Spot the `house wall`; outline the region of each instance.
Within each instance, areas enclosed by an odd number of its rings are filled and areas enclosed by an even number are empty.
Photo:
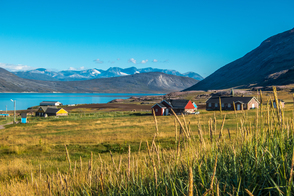
[[[56,116],[68,116],[68,113],[56,113]]]
[[[235,104],[236,111],[238,109],[238,105],[240,105],[240,110],[248,110],[252,108],[252,104],[255,104],[255,108],[259,108],[259,104],[255,99],[251,99],[249,103],[248,104],[242,104],[238,102],[236,103],[230,103],[224,102],[224,107],[222,107],[222,110],[234,110],[234,108],[233,104]],[[217,102],[217,106],[216,108],[215,103],[211,103],[211,107],[209,107],[209,103],[206,103],[206,110],[220,110],[219,102],[218,104]],[[230,104],[230,107],[228,107],[228,104]],[[243,109],[242,106],[243,105]]]
[[[163,108],[159,107],[161,106],[156,105],[151,109],[154,109],[156,117],[157,116],[162,116],[163,114]]]
[[[284,108],[284,102],[280,102],[279,100],[279,104],[281,104],[281,108]],[[274,100],[273,103],[274,108],[276,108],[276,102]]]
[[[184,113],[185,110],[183,109],[173,109],[176,114]]]
[[[259,104],[253,97],[253,100],[252,98],[248,104],[247,103],[247,107],[248,111],[250,109],[252,109],[252,104],[254,104],[255,108],[259,108]]]
[[[68,112],[63,109],[61,109],[55,114],[58,116],[67,116],[68,114]]]

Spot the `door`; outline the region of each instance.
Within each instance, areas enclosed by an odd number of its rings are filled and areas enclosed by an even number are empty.
[[[241,110],[241,105],[239,104],[237,104],[237,110]]]

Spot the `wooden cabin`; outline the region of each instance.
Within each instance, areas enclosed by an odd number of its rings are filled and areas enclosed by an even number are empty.
[[[220,101],[222,110],[234,110],[234,108],[237,110],[247,110],[252,109],[259,108],[259,101],[254,97],[235,97],[231,96],[225,97],[219,97],[215,96],[217,97],[210,97],[206,102],[206,110],[220,110]]]

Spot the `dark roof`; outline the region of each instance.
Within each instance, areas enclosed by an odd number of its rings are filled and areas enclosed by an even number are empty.
[[[157,105],[158,105],[162,108],[166,108],[166,106],[165,105],[161,103],[158,103],[153,106],[152,107],[152,108],[156,106]]]
[[[48,107],[46,111],[46,113],[51,114],[56,114],[61,108]]]
[[[47,109],[50,108],[58,108],[55,106],[49,106],[51,107],[45,106],[40,106],[39,109],[42,108],[43,111],[46,112],[47,112]]]
[[[205,102],[208,103],[219,103],[219,98],[221,98],[221,102],[224,103],[229,103],[238,102],[247,103],[252,99],[254,98],[259,104],[259,101],[254,97],[211,97]]]
[[[61,105],[61,102],[57,101],[43,101],[40,103],[40,107],[42,105],[50,105],[54,104],[55,106],[55,103],[60,103]]]
[[[184,109],[187,104],[188,104],[189,100],[181,99],[176,99],[174,100],[166,100],[173,108],[178,109]]]
[[[164,104],[160,103],[158,103],[159,106],[163,108],[167,108],[166,107]]]

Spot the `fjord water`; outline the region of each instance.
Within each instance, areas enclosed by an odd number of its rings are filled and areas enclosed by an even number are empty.
[[[23,110],[33,106],[37,106],[43,101],[60,101],[63,105],[74,104],[81,104],[102,103],[106,103],[114,99],[126,99],[132,96],[136,96],[139,97],[144,96],[159,95],[163,95],[161,94],[123,94],[95,93],[0,93],[0,110],[5,111],[7,105],[7,110],[14,110],[14,103],[10,100],[16,100],[16,110]]]

